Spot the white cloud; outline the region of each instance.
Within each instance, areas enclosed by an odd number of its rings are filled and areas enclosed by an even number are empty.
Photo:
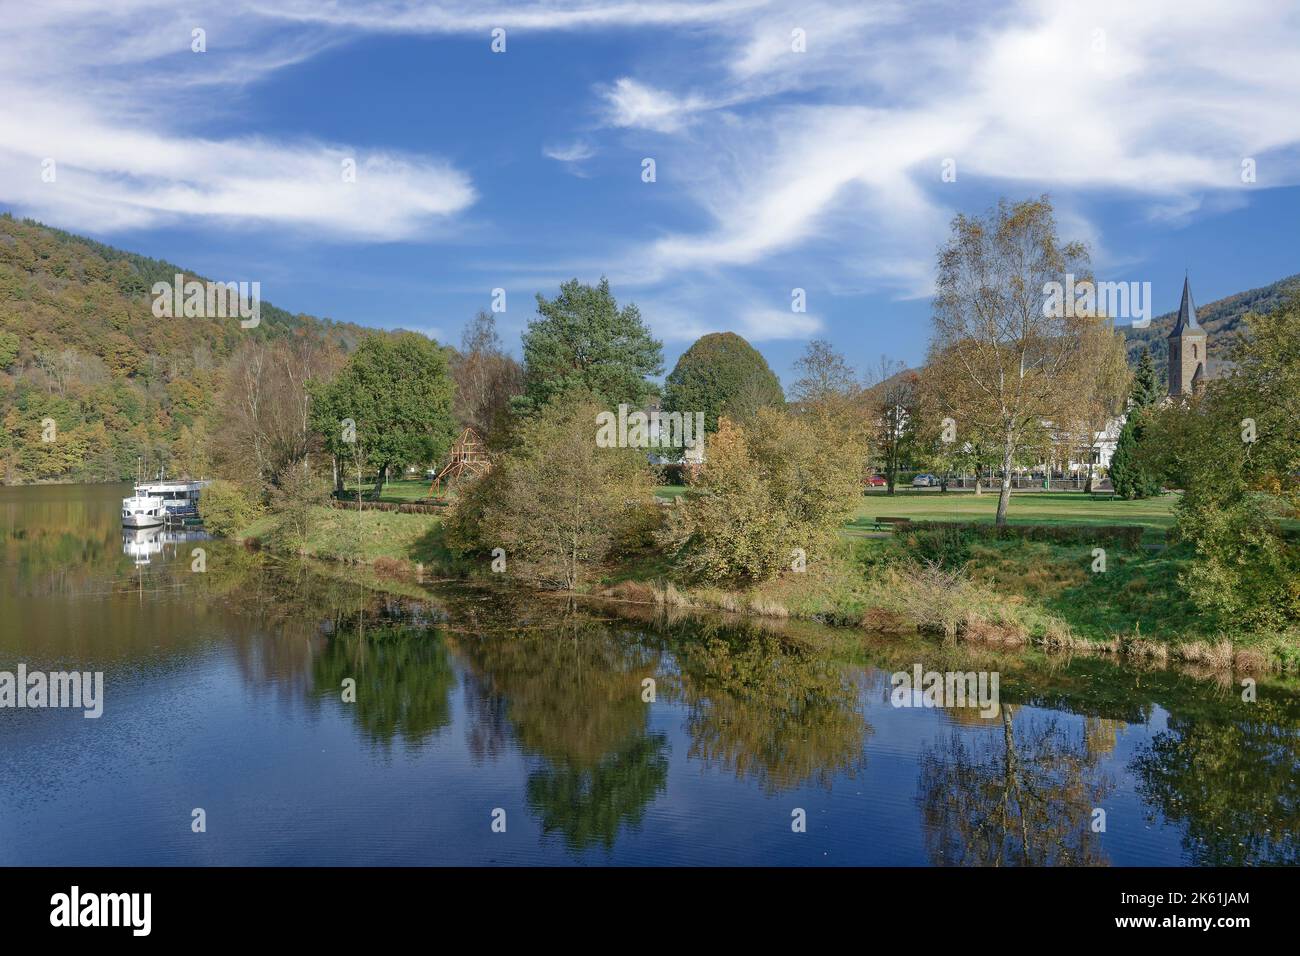
[[[489,30],[623,32],[654,28],[665,42],[644,59],[621,62],[597,88],[595,105],[609,130],[558,131],[542,152],[576,172],[614,136],[639,143],[644,131],[654,132],[663,207],[692,225],[632,224],[616,263],[601,244],[587,254],[615,275],[644,287],[723,273],[740,286],[737,274],[816,251],[826,287],[884,287],[904,296],[927,295],[935,248],[962,193],[939,179],[942,159],[955,159],[959,180],[1013,196],[1054,192],[1066,234],[1106,241],[1087,218],[1087,198],[1116,196],[1139,204],[1148,216],[1179,222],[1268,186],[1300,183],[1300,26],[1289,0],[1226,5],[1218,0],[1095,0],[1087,5],[1031,0],[979,6],[950,0],[733,0],[651,3],[560,0],[514,3],[306,0],[225,0],[182,12],[163,0],[51,0],[8,9],[0,27],[0,198],[39,216],[99,231],[183,218],[262,222],[355,239],[400,239],[424,234],[470,207],[476,196],[469,174],[441,158],[288,137],[261,140],[216,132],[222,118],[190,115],[195,89],[232,90],[366,33],[452,34],[488,38]],[[221,55],[189,53],[190,30],[201,23]],[[343,185],[336,168],[346,154],[358,158],[358,182]],[[1245,188],[1238,177],[1245,156],[1259,161],[1259,184]],[[59,162],[57,183],[40,182],[40,162],[48,156]],[[794,28],[806,31],[806,53],[790,48]],[[744,304],[733,315],[768,313]]]
[[[497,27],[527,31],[560,31],[705,24],[727,22],[771,5],[769,0],[717,0],[713,2],[590,2],[586,0],[550,0],[489,4],[473,0],[432,4],[419,0],[370,3],[333,0],[281,0],[273,5],[254,5],[260,13],[293,21],[359,29],[369,32],[446,33],[488,32]]]
[[[544,146],[542,150],[544,156],[557,161],[568,164],[580,163],[593,157],[596,151],[590,142],[580,139],[567,144]]]
[[[666,133],[678,132],[688,125],[694,115],[719,105],[694,96],[678,97],[670,93],[650,87],[624,76],[602,93],[606,103],[606,120],[612,127],[641,128]]]

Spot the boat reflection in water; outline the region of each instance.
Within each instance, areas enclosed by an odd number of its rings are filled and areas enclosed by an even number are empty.
[[[133,558],[134,562],[137,566],[149,564],[153,556],[165,554],[168,558],[175,558],[180,545],[190,542],[209,539],[211,535],[201,530],[186,530],[178,528],[170,528],[161,525],[147,528],[122,529],[123,553]]]

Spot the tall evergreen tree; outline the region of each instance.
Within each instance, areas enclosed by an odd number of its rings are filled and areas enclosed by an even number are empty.
[[[1164,396],[1164,386],[1155,366],[1154,361],[1148,348],[1144,346],[1141,352],[1135,373],[1132,396],[1133,404],[1139,408],[1150,408],[1159,405]]]
[[[608,408],[623,403],[638,405],[656,390],[649,378],[663,372],[662,344],[651,336],[634,304],[619,308],[604,277],[597,286],[582,284],[576,278],[562,284],[559,296],[550,300],[537,294],[537,318],[531,322],[523,336],[525,404],[536,410],[558,395],[580,391],[590,392]]]
[[[1112,485],[1116,493],[1126,499],[1147,498],[1161,493],[1161,483],[1142,463],[1141,450],[1146,431],[1145,425],[1153,409],[1159,405],[1163,396],[1161,384],[1148,348],[1143,347],[1135,375],[1128,414],[1120,433],[1110,467]]]

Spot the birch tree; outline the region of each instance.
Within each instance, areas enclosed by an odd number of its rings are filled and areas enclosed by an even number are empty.
[[[1051,204],[1045,196],[1017,203],[1004,201],[981,217],[956,216],[948,243],[940,250],[929,362],[943,368],[946,388],[939,399],[957,424],[959,442],[963,426],[995,437],[1000,447],[1001,485],[995,522],[1005,525],[1010,496],[1012,469],[1027,440],[1067,404],[1078,368],[1081,319],[1074,316],[1072,308],[1046,309],[1048,283],[1090,282],[1087,248],[1078,242],[1060,243]]]

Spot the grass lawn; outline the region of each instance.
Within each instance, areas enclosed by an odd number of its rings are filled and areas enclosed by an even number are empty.
[[[427,501],[432,482],[428,479],[403,479],[386,482],[382,496],[378,500],[383,502],[402,503]],[[361,484],[363,499],[370,500],[374,487],[373,481]],[[345,492],[355,497],[357,486],[355,482],[345,483]]]
[[[347,559],[369,562],[382,558],[430,564],[444,563],[450,558],[441,542],[441,517],[436,515],[412,514],[378,511],[350,511],[322,506],[315,510],[311,533],[304,549],[308,555],[333,560]],[[242,538],[256,538],[271,546],[275,546],[276,516],[265,516],[241,531],[238,536]]]
[[[1099,499],[1078,492],[1013,492],[1008,510],[1009,523],[1054,524],[1141,525],[1149,538],[1156,539],[1175,523],[1173,510],[1179,498],[1176,493],[1143,500]],[[941,492],[928,490],[900,491],[891,497],[883,491],[872,490],[864,495],[855,515],[846,528],[850,534],[870,529],[878,516],[905,517],[917,520],[994,522],[998,498],[996,492],[976,496],[972,493]]]

